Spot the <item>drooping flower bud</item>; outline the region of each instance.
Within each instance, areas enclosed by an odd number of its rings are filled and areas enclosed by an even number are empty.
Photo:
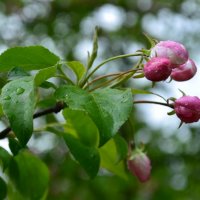
[[[162,81],[167,79],[170,75],[172,70],[170,62],[170,60],[166,58],[162,58],[156,57],[148,61],[144,66],[144,75],[148,80],[155,81]]]
[[[196,74],[197,70],[197,68],[193,60],[189,59],[188,60],[185,64],[184,64],[177,67],[173,69],[172,70],[171,77],[173,80],[180,81],[186,81],[190,79]]]
[[[180,119],[182,122],[189,123],[197,122],[200,118],[200,99],[198,97],[194,96],[183,96],[175,101],[174,108],[176,114]]]
[[[139,179],[139,181],[143,182],[147,182],[145,181],[149,180],[151,172],[151,164],[150,160],[145,153],[144,153],[139,149],[137,149],[133,151],[130,157],[127,162],[128,167],[129,171]]]
[[[184,64],[188,59],[189,57],[188,52],[185,47],[181,44],[177,42],[173,41],[161,41],[155,45],[151,50],[151,57],[159,57],[168,58],[171,62],[171,64],[178,65]]]

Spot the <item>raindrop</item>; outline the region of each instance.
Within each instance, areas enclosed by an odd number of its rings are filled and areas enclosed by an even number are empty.
[[[10,100],[12,98],[10,96],[6,96],[2,99],[5,100]]]
[[[22,88],[18,88],[16,94],[17,92],[17,95],[23,94],[22,93],[26,90]]]

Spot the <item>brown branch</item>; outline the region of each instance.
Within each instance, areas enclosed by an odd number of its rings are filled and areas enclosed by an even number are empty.
[[[58,102],[56,105],[45,110],[36,112],[33,116],[33,119],[46,115],[52,113],[57,113],[59,112],[67,106],[62,102]],[[141,101],[136,101],[132,102],[135,104],[144,103],[156,104],[169,107],[172,108],[174,108],[173,104],[161,103],[162,102],[149,101],[143,100]],[[6,128],[0,132],[0,139],[4,139],[9,133],[12,130],[11,127],[8,127]]]
[[[67,106],[62,102],[58,102],[56,105],[45,110],[36,112],[33,116],[33,119],[46,115],[52,113],[57,113],[59,112]],[[8,127],[6,128],[0,132],[0,139],[4,139],[9,133],[12,130],[11,127]]]

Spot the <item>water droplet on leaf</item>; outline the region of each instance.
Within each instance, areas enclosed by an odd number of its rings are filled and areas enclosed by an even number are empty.
[[[5,100],[10,100],[12,98],[10,96],[6,96],[2,99]]]
[[[17,92],[17,95],[23,94],[22,93],[26,90],[22,88],[18,88],[16,94]]]

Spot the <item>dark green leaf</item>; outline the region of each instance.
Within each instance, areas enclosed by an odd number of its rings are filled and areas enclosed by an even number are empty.
[[[31,136],[33,129],[33,115],[35,103],[34,88],[34,78],[32,77],[22,77],[24,78],[17,79],[10,82],[3,87],[2,92],[1,100],[4,113],[5,113],[9,120],[12,129],[23,146],[27,143]]]
[[[55,76],[57,67],[55,66],[51,67],[50,67],[40,70],[35,76],[35,85],[38,86],[42,84],[43,82],[52,77]]]
[[[39,86],[42,88],[48,89],[52,88],[53,89],[57,89],[56,85],[51,82],[45,81]]]
[[[84,169],[90,177],[90,178],[94,178],[98,172],[100,163],[100,157],[97,149],[93,147],[89,147],[85,145],[77,138],[71,134],[70,133],[66,133],[65,135],[64,133],[64,138],[69,149],[74,158],[75,158]],[[69,132],[69,129],[68,130]]]
[[[2,164],[3,168],[4,171],[8,166],[11,158],[11,156],[4,148],[0,147],[0,160]]]
[[[108,89],[109,88],[104,89],[100,89],[93,92],[89,93],[77,87],[73,86],[66,86],[62,87],[56,91],[56,95],[59,100],[64,100],[71,109],[75,109],[82,110],[86,111],[91,118],[99,129],[100,137],[100,145],[102,145],[106,142],[117,133],[118,130],[121,126],[127,119],[132,110],[132,96],[130,88],[126,90]]]
[[[14,67],[20,67],[24,69],[25,70],[36,70],[53,66],[59,61],[59,57],[58,57],[52,53],[47,49],[41,46],[31,46],[27,47],[17,47],[11,48],[7,50],[0,55],[0,72],[8,71],[12,69]]]
[[[48,168],[46,166],[41,160],[33,155],[29,152],[25,150],[24,151],[20,151],[17,156],[14,157],[11,162],[9,168],[9,172],[11,179],[20,193],[24,196],[25,199],[36,200],[41,199],[44,194],[48,188],[49,176]]]
[[[86,69],[84,65],[78,61],[70,61],[72,62],[68,62],[66,63],[69,68],[75,73],[77,78],[77,82],[79,82],[83,77],[86,71]]]
[[[7,194],[7,186],[4,180],[0,177],[0,200],[2,200],[6,198]]]
[[[9,147],[11,151],[13,154],[13,155],[17,155],[18,153],[22,148],[22,147],[19,142],[15,139],[13,138],[9,138]]]
[[[63,112],[63,114],[67,121],[67,125],[71,127],[70,128],[74,130],[74,133],[84,145],[92,147],[98,147],[99,143],[99,132],[96,126],[89,116],[88,116],[86,112],[84,111],[77,110],[65,109]]]
[[[117,147],[118,145],[112,137],[105,145],[104,145],[99,149],[101,160],[101,167],[105,168],[115,174],[125,179],[127,179],[127,173],[126,175],[125,165],[123,161],[119,162],[119,157],[121,157],[121,152],[119,152],[119,147]]]
[[[9,71],[8,76],[8,80],[12,80],[20,78],[25,76],[29,76],[30,74],[22,68],[18,67],[15,67]]]

